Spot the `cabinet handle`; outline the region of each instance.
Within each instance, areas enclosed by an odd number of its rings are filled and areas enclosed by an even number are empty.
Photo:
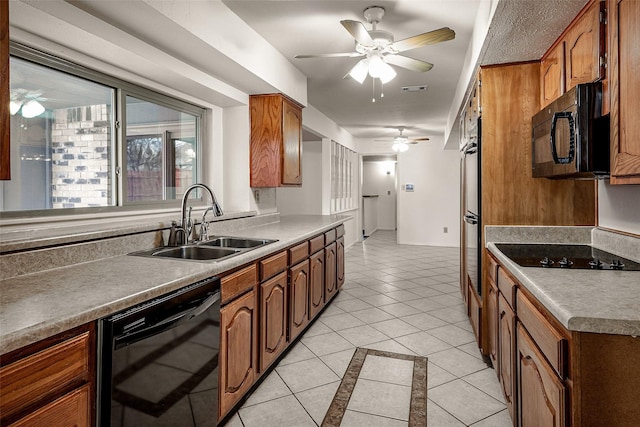
[[[504,311],[501,311],[500,316],[501,320],[506,314],[506,311],[502,310]]]

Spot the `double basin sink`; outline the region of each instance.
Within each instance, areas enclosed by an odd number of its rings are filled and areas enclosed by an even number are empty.
[[[198,261],[218,261],[277,241],[278,240],[246,238],[223,236],[213,238],[213,239],[175,247],[163,247],[132,253],[129,255],[163,258],[178,259]]]

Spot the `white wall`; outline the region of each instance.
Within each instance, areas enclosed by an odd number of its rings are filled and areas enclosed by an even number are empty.
[[[313,214],[318,215],[322,214],[322,147],[323,149],[322,141],[304,141],[303,146],[302,173],[302,187],[288,188],[283,187],[276,190],[276,199],[278,211],[283,215],[294,214]]]
[[[640,235],[640,185],[610,185],[607,180],[598,182],[598,226],[633,234]]]
[[[396,188],[396,165],[395,161],[363,161],[363,178],[362,195],[378,195],[377,202],[377,223],[378,229],[385,230],[396,230],[396,199],[397,195]]]
[[[407,152],[398,154],[398,182],[400,187],[408,183],[414,184],[414,192],[405,192],[400,188],[398,192],[398,244],[419,244],[439,246],[459,246],[459,153],[455,150],[442,150],[440,145],[428,143],[411,146]],[[448,226],[448,233],[444,233],[443,228]]]

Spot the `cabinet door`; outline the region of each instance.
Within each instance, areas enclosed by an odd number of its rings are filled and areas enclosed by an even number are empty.
[[[325,249],[325,301],[329,302],[337,290],[336,271],[336,242],[329,244]]]
[[[564,93],[565,81],[565,73],[564,69],[565,59],[565,42],[561,41],[541,59],[541,80],[540,84],[541,90],[541,109]]]
[[[595,2],[589,8],[572,26],[565,37],[566,43],[566,89],[568,90],[580,83],[592,82],[604,78],[604,49],[605,45],[604,30],[604,22],[600,22],[604,12],[604,2]]]
[[[637,113],[640,109],[640,82],[636,74],[640,68],[640,2],[633,0],[612,0],[609,15],[610,29],[611,33],[610,42],[610,60],[611,122],[611,184],[640,184],[640,122],[637,118]]]
[[[11,178],[10,173],[10,118],[9,105],[10,101],[9,86],[9,1],[0,1],[0,73],[3,77],[0,81],[0,128],[2,131],[0,134],[0,180],[8,180]]]
[[[517,361],[518,365],[519,403],[521,427],[559,427],[567,425],[567,394],[566,387],[545,360],[533,341],[521,324],[518,324],[517,336],[518,344]]]
[[[290,318],[289,331],[289,341],[292,341],[305,327],[308,323],[310,318],[309,313],[309,287],[310,283],[309,268],[309,261],[308,259],[290,268],[290,303],[289,314]]]
[[[291,185],[302,185],[302,146],[301,142],[302,138],[302,113],[300,108],[292,104],[284,99],[283,108],[283,122],[282,126],[283,140],[283,155],[282,184]]]
[[[340,289],[344,283],[345,279],[344,271],[345,265],[345,258],[344,237],[341,237],[336,240],[336,272],[337,288]]]
[[[256,292],[252,291],[221,308],[221,329],[219,382],[220,386],[220,414],[219,419],[224,416],[254,383],[257,372],[257,325]]]
[[[514,313],[503,296],[499,294],[498,301],[498,352],[499,380],[502,387],[505,400],[507,406],[512,420],[516,420],[515,391],[514,383],[515,379],[514,373],[515,359],[515,318]]]
[[[314,318],[324,305],[325,300],[324,295],[324,289],[325,285],[324,281],[325,273],[325,253],[324,249],[314,254],[310,257],[310,290],[309,294],[310,302],[309,306],[310,314],[310,319]]]
[[[487,320],[487,332],[488,336],[486,340],[488,348],[486,350],[497,373],[499,371],[497,351],[498,333],[498,293],[496,285],[493,282],[489,281],[489,286],[487,286],[486,312]]]
[[[260,367],[262,373],[276,359],[287,345],[287,275],[285,271],[260,285]]]

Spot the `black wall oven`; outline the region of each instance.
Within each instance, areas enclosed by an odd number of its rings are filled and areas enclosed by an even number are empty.
[[[219,336],[220,332],[220,280],[216,277],[198,282],[167,295],[139,305],[99,321],[98,418],[98,426],[182,426],[217,426]]]
[[[462,216],[464,225],[465,247],[465,264],[467,273],[474,289],[481,295],[480,265],[482,245],[481,240],[481,227],[480,160],[481,152],[480,147],[481,119],[478,119],[472,130],[468,141],[462,150],[463,155],[462,164],[463,193]]]

